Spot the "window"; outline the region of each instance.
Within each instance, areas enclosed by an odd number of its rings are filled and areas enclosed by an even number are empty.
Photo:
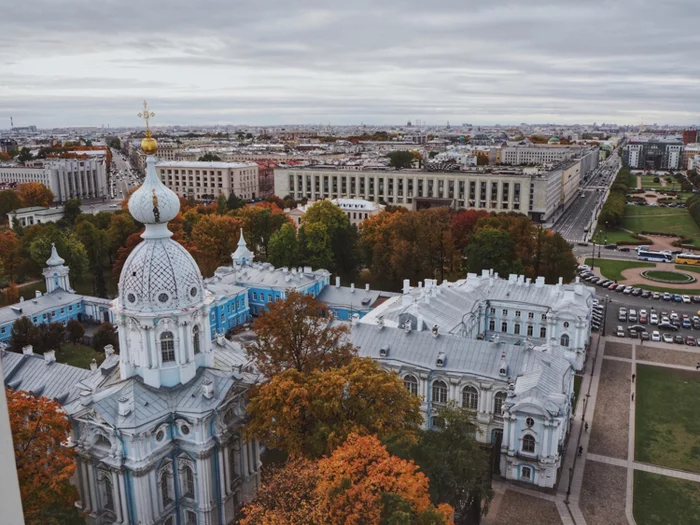
[[[104,508],[108,510],[114,510],[114,505],[113,488],[111,480],[107,476],[104,479],[104,485],[105,501]]]
[[[506,333],[508,332],[508,323],[506,322],[502,322],[501,325],[501,332]]]
[[[534,420],[532,417],[528,417],[527,419],[526,417],[526,425],[529,427],[533,427],[534,425]]]
[[[257,300],[257,293],[255,292],[253,292],[253,300]]]
[[[528,325],[527,328],[527,336],[533,336],[533,327],[532,325]]]
[[[191,511],[187,510],[189,511],[186,511],[186,525],[197,525],[197,517],[195,513],[196,512]]]
[[[540,330],[540,338],[546,338],[546,327],[541,327]]]
[[[161,493],[162,503],[164,507],[170,504],[173,501],[170,497],[169,482],[169,477],[167,472],[163,472],[161,475]]]
[[[440,429],[444,428],[444,418],[436,416],[433,416],[431,420],[431,427],[433,428]]]
[[[508,311],[507,309],[503,309],[502,312],[502,316],[506,316],[508,315]]]
[[[505,401],[506,397],[506,392],[497,392],[494,397],[494,416],[502,416],[503,412],[503,405]]]
[[[183,470],[183,481],[184,497],[186,497],[194,499],[195,490],[194,477],[192,469],[187,466]]]
[[[514,334],[516,335],[520,335],[520,327],[521,329],[520,323],[516,323],[515,325],[514,323]]]
[[[567,334],[563,334],[560,339],[560,342],[561,346],[568,347],[570,342],[570,339],[568,335]]]
[[[172,332],[168,331],[162,333],[160,337],[161,345],[161,353],[163,362],[170,362],[175,360],[174,342],[174,338]]]
[[[527,466],[523,466],[521,470],[521,479],[531,481],[532,479],[532,471],[531,467]]]
[[[534,319],[534,314],[533,312],[529,312],[528,315],[528,319]]]
[[[436,404],[447,404],[447,385],[442,381],[438,380],[433,383],[432,388],[432,401]]]
[[[200,341],[199,326],[195,325],[193,328],[192,336],[192,340],[194,352],[194,354],[199,354],[201,350],[200,349]]]
[[[462,396],[462,407],[471,410],[478,411],[478,397],[479,397],[477,389],[471,386],[467,386],[463,389]]]
[[[542,314],[541,316],[541,320],[544,321],[546,321],[546,314]]]
[[[520,317],[521,315],[521,311],[515,311],[515,315],[516,317]]]
[[[496,313],[495,308],[490,308],[490,314],[494,315]]]
[[[531,434],[526,434],[523,438],[522,447],[522,451],[526,453],[535,453],[535,439]]]
[[[566,321],[565,323],[564,321],[564,325],[563,323],[564,328],[569,328],[570,325],[568,321]]]
[[[404,386],[410,393],[414,395],[418,395],[418,382],[415,377],[411,375],[404,376]]]
[[[489,329],[490,331],[494,331],[495,329],[495,322],[493,319],[489,321]]]

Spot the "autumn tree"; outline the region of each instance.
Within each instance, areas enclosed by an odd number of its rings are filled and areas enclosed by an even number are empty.
[[[0,261],[4,274],[10,282],[15,281],[18,277],[17,272],[22,262],[22,258],[17,234],[10,229],[0,230]]]
[[[24,202],[25,206],[34,206],[49,207],[53,202],[55,197],[52,191],[47,187],[42,184],[35,182],[31,182],[27,183],[21,184],[18,187],[19,198]]]
[[[28,345],[36,346],[40,337],[39,330],[28,317],[24,316],[14,321],[11,331],[10,347],[13,352],[21,353],[23,348]]]
[[[253,250],[255,255],[263,259],[267,259],[269,254],[269,243],[273,235],[285,224],[289,224],[289,220],[282,210],[276,204],[268,202],[264,202],[253,206],[246,206],[236,211],[235,215],[242,223],[249,249]]]
[[[85,247],[75,234],[68,234],[60,229],[54,224],[49,224],[45,225],[36,225],[41,227],[33,238],[28,248],[29,254],[35,265],[39,268],[43,268],[51,254],[52,244],[54,243],[59,254],[66,262],[65,264],[69,267],[69,275],[71,280],[75,283],[88,269],[89,261]]]
[[[242,222],[233,217],[225,215],[206,215],[195,224],[192,230],[192,240],[199,253],[197,261],[204,276],[211,276],[219,266],[231,264],[231,254],[235,251]]]
[[[118,336],[114,327],[115,326],[108,322],[103,322],[98,328],[93,338],[93,346],[96,350],[101,351],[108,345],[112,345],[117,350],[119,346]]]
[[[540,232],[543,240],[539,243],[535,258],[538,262],[536,270],[533,273],[533,277],[542,276],[545,278],[545,282],[552,284],[556,283],[560,277],[566,282],[570,282],[576,277],[576,270],[578,263],[569,243],[558,233],[545,230]]]
[[[75,344],[84,336],[85,332],[83,325],[77,319],[72,319],[67,322],[66,329],[69,338],[72,343]]]
[[[428,490],[429,480],[412,461],[407,461],[391,455],[376,436],[361,436],[353,433],[349,435],[345,443],[339,447],[328,457],[321,459],[318,463],[319,480],[316,490],[320,497],[320,504],[328,513],[328,523],[336,525],[350,525],[381,524],[384,517],[384,523],[426,523],[417,520],[422,513],[431,512],[435,516],[436,509],[432,506]],[[442,516],[441,524],[448,524],[453,510],[448,506],[441,506],[438,511]],[[405,502],[406,506],[396,505],[397,500]],[[396,498],[385,498],[389,494]],[[387,509],[389,502],[394,504]]]
[[[268,261],[276,267],[297,267],[299,260],[299,247],[297,237],[296,230],[291,223],[286,223],[278,230],[271,235],[268,245]]]
[[[73,449],[63,446],[71,431],[71,424],[61,406],[56,402],[44,397],[38,398],[27,392],[6,389],[7,402],[15,454],[15,459],[26,525],[55,525],[62,524],[71,525],[81,523],[82,519],[74,505],[78,498],[77,488],[69,481],[76,469]]]
[[[422,421],[419,409],[419,398],[409,393],[397,375],[383,371],[374,360],[354,358],[350,364],[342,367],[305,373],[290,369],[275,376],[257,390],[248,407],[251,420],[246,430],[249,436],[294,455],[302,455],[313,458],[326,454],[342,443],[350,433],[377,434],[382,439],[389,438],[408,443],[415,442],[416,433]]]
[[[6,190],[0,191],[0,220],[5,221],[8,213],[17,209],[22,208],[24,204],[17,191],[9,189],[11,190]]]
[[[475,427],[472,414],[460,407],[445,407],[437,413],[445,423],[440,431],[422,430],[417,444],[408,455],[430,479],[430,493],[432,500],[448,504],[455,510],[455,524],[460,525],[474,525],[479,523],[481,516],[488,512],[488,505],[493,496],[493,492],[491,488],[490,457],[486,451],[482,450],[475,438]]]
[[[389,166],[395,168],[396,170],[409,168],[412,167],[413,163],[416,158],[410,151],[404,150],[400,150],[398,151],[394,151],[388,154],[389,160]]]
[[[19,301],[20,295],[19,288],[16,283],[10,282],[6,288],[3,291],[4,305],[11,305],[16,303]]]
[[[456,249],[462,252],[467,245],[470,236],[476,231],[478,220],[490,214],[485,210],[463,210],[454,214],[451,218],[451,223],[452,235]]]
[[[39,353],[43,353],[49,350],[54,350],[59,349],[64,340],[65,328],[63,324],[59,322],[53,322],[49,323],[43,323],[38,326],[39,334],[38,340],[34,349]]]
[[[115,260],[112,268],[113,274],[116,279],[119,279],[123,267],[128,257],[136,246],[144,240],[141,237],[142,230],[128,236],[122,246],[118,248]]]
[[[110,249],[113,255],[116,260],[119,249],[126,245],[128,237],[133,234],[139,232],[140,227],[130,214],[119,212],[113,215],[108,228],[107,232],[110,242]]]
[[[465,251],[467,258],[467,267],[469,272],[479,273],[484,269],[492,269],[502,277],[506,277],[512,273],[524,273],[524,268],[516,253],[515,242],[508,232],[494,228],[481,228],[471,238]]]
[[[346,340],[348,330],[346,326],[330,326],[325,306],[317,302],[312,296],[295,291],[289,290],[285,299],[268,303],[268,311],[263,311],[255,321],[254,328],[257,338],[247,349],[248,355],[255,360],[258,368],[265,376],[270,377],[289,369],[305,372],[335,368],[348,364],[356,354],[356,350],[351,343]]]

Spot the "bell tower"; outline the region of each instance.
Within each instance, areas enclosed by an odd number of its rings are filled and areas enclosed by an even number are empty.
[[[58,254],[54,243],[52,243],[51,256],[46,262],[46,267],[43,272],[46,284],[46,292],[50,293],[58,289],[61,289],[72,293],[75,291],[70,287],[69,276],[69,267],[64,265],[65,261]]]

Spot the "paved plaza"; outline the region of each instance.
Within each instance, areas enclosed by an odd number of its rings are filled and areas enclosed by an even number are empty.
[[[568,445],[556,493],[545,493],[501,482],[494,482],[495,495],[489,514],[484,520],[485,525],[497,525],[519,522],[526,523],[574,525],[637,525],[657,523],[697,523],[693,509],[676,519],[671,515],[651,516],[646,513],[635,518],[634,509],[635,472],[650,473],[676,480],[685,480],[700,492],[700,473],[675,469],[637,461],[635,457],[636,380],[638,364],[676,370],[690,378],[689,371],[695,372],[695,365],[700,359],[700,350],[693,348],[679,349],[678,346],[620,339],[613,337],[604,338],[595,333],[587,361]],[[577,455],[578,448],[583,447],[583,455]]]

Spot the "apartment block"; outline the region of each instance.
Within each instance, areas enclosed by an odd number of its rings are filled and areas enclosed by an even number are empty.
[[[227,196],[234,192],[238,197],[248,200],[257,198],[260,194],[259,189],[258,165],[254,163],[178,161],[161,161],[156,166],[157,173],[164,184],[178,195],[184,198],[192,197],[196,200],[216,200],[220,194]]]

